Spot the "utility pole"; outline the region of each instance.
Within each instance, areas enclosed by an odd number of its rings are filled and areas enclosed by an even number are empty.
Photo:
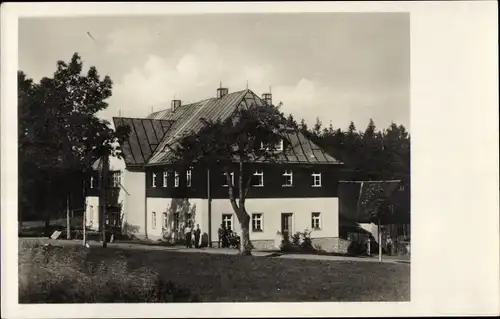
[[[381,223],[381,219],[379,216],[378,221],[378,238],[379,256],[379,262],[382,262],[382,240]]]
[[[71,238],[71,225],[70,210],[69,201],[70,193],[67,194],[66,205],[66,210],[67,228],[67,233],[66,235],[68,240],[72,239]]]
[[[102,247],[105,248],[107,247],[106,228],[106,195],[108,184],[108,180],[109,158],[106,153],[102,158],[101,186],[99,203],[101,207],[101,214],[100,218],[101,224],[101,229]]]
[[[208,168],[207,171],[207,192],[208,212],[208,246],[212,248],[212,216],[211,207],[212,209],[211,200],[211,191],[210,172],[210,168]]]

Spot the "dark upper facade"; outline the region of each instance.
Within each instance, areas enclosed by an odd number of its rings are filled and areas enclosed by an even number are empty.
[[[125,125],[131,128],[129,138],[121,145],[127,170],[132,171],[144,171],[146,175],[146,193],[148,197],[167,197],[206,198],[208,194],[208,184],[207,167],[193,167],[188,171],[184,168],[176,168],[173,155],[169,148],[189,133],[201,129],[203,125],[201,119],[214,120],[218,119],[223,120],[229,117],[240,107],[262,106],[271,103],[271,94],[265,93],[262,99],[250,90],[228,93],[227,89],[219,88],[216,97],[185,105],[178,100],[173,100],[171,108],[150,114],[147,118],[128,118],[118,117],[112,118],[116,127]],[[278,163],[253,163],[245,166],[245,178],[252,176],[252,185],[247,198],[290,197],[328,197],[337,196],[337,185],[341,163],[296,130],[288,130],[283,140],[285,151],[279,153]],[[227,198],[228,190],[224,174],[219,167],[210,167],[210,198]],[[234,183],[238,183],[238,168],[234,166]]]

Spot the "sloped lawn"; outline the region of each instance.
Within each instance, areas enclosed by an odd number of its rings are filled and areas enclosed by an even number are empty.
[[[246,257],[212,254],[129,250],[113,248],[52,247],[34,246],[21,243],[19,249],[20,284],[19,291],[20,302],[168,302],[212,301],[227,302],[258,301],[274,302],[279,301],[410,301],[410,264],[381,264],[370,262],[350,262],[282,259],[267,257]]]

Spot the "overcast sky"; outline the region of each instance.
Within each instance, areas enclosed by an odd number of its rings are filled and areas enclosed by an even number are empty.
[[[85,69],[94,64],[101,75],[110,75],[114,83],[113,95],[108,101],[111,106],[100,116],[109,119],[121,110],[123,116],[134,117],[146,116],[152,108],[156,111],[167,107],[174,96],[186,104],[215,96],[219,81],[232,92],[245,89],[247,81],[251,90],[260,95],[272,87],[273,102],[283,101],[283,111],[294,115],[296,119],[303,118],[312,125],[318,116],[326,126],[331,123],[336,127],[346,128],[351,120],[362,130],[372,117],[378,128],[385,128],[392,122],[405,125],[409,129],[410,60],[409,15],[400,13],[315,13],[311,14],[247,14],[162,16],[154,17],[62,18],[19,19],[19,68],[36,80],[55,72],[57,60],[69,61],[74,51],[81,54]],[[88,31],[95,40],[88,37]]]

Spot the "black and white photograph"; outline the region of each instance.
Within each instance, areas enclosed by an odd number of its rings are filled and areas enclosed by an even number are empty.
[[[425,237],[425,227],[415,231],[414,219],[426,196],[419,195],[419,209],[415,214],[413,190],[415,174],[413,159],[421,149],[412,145],[414,132],[412,14],[407,11],[338,11],[169,13],[165,11],[150,14],[40,15],[17,18],[17,170],[17,245],[17,286],[16,293],[19,305],[149,303],[196,303],[413,302],[413,237]],[[481,234],[455,232],[456,240],[430,234],[438,247],[455,246]],[[419,122],[419,132],[427,129]]]

